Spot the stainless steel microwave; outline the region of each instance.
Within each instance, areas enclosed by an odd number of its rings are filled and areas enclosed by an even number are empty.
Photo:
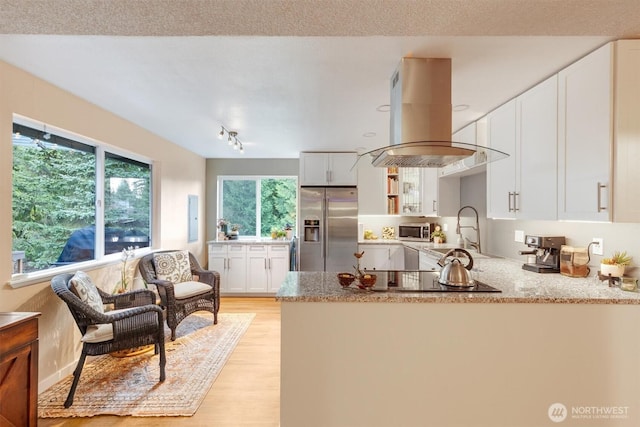
[[[431,224],[427,223],[404,223],[399,225],[398,230],[398,238],[406,240],[423,240],[427,241],[430,240],[431,230]]]

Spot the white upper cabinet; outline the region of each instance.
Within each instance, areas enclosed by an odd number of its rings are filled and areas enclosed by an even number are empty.
[[[516,184],[515,207],[516,216],[520,219],[557,220],[557,113],[558,83],[557,76],[553,76],[520,96],[516,100],[516,128],[517,132],[516,149]]]
[[[622,40],[615,43],[616,66],[615,73],[615,142],[613,204],[613,220],[617,222],[640,222],[640,192],[637,187],[640,182],[640,168],[638,164],[640,158],[640,40]]]
[[[607,44],[563,70],[559,73],[558,168],[558,218],[564,220],[581,220],[606,221],[611,219],[611,179],[612,123],[612,56],[613,52],[612,44]],[[636,77],[639,70],[635,69]]]
[[[557,77],[553,76],[516,98],[505,104],[488,115],[487,126],[489,146],[509,154],[508,158],[495,161],[487,165],[487,209],[489,217],[546,220],[555,220],[557,216],[557,96],[558,92]]]
[[[387,214],[387,205],[385,192],[386,178],[386,168],[374,167],[370,162],[363,159],[358,162],[357,168],[358,182],[358,215],[382,215]]]
[[[487,127],[489,147],[509,154],[509,157],[490,163],[487,167],[487,216],[493,218],[515,218],[515,210],[514,203],[516,183],[516,101],[513,99],[487,115]]]
[[[300,152],[300,186],[353,186],[357,185],[357,168],[354,166],[357,160],[357,153],[353,152],[338,152],[330,153],[308,152]]]

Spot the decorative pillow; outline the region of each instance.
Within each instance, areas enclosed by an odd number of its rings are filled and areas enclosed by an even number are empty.
[[[95,310],[101,313],[104,313],[104,308],[102,300],[96,286],[88,275],[82,271],[77,271],[71,280],[71,283],[75,292],[81,300],[89,305]]]
[[[189,259],[189,252],[185,250],[186,251],[178,251],[162,253],[154,253],[153,259],[157,279],[166,280],[172,283],[180,283],[193,280],[192,279],[191,269]]]

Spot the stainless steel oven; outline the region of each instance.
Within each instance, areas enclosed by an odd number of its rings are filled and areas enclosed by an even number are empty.
[[[431,225],[428,223],[401,223],[398,228],[398,238],[402,240],[412,240],[429,241],[431,233]]]

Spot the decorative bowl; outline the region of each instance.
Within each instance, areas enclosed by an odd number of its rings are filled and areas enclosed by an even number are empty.
[[[372,287],[375,285],[377,277],[375,274],[364,274],[359,278],[359,282],[358,287],[362,289],[367,289]]]
[[[341,286],[343,287],[347,287],[351,285],[355,279],[355,275],[354,275],[350,273],[338,273],[337,276]]]

